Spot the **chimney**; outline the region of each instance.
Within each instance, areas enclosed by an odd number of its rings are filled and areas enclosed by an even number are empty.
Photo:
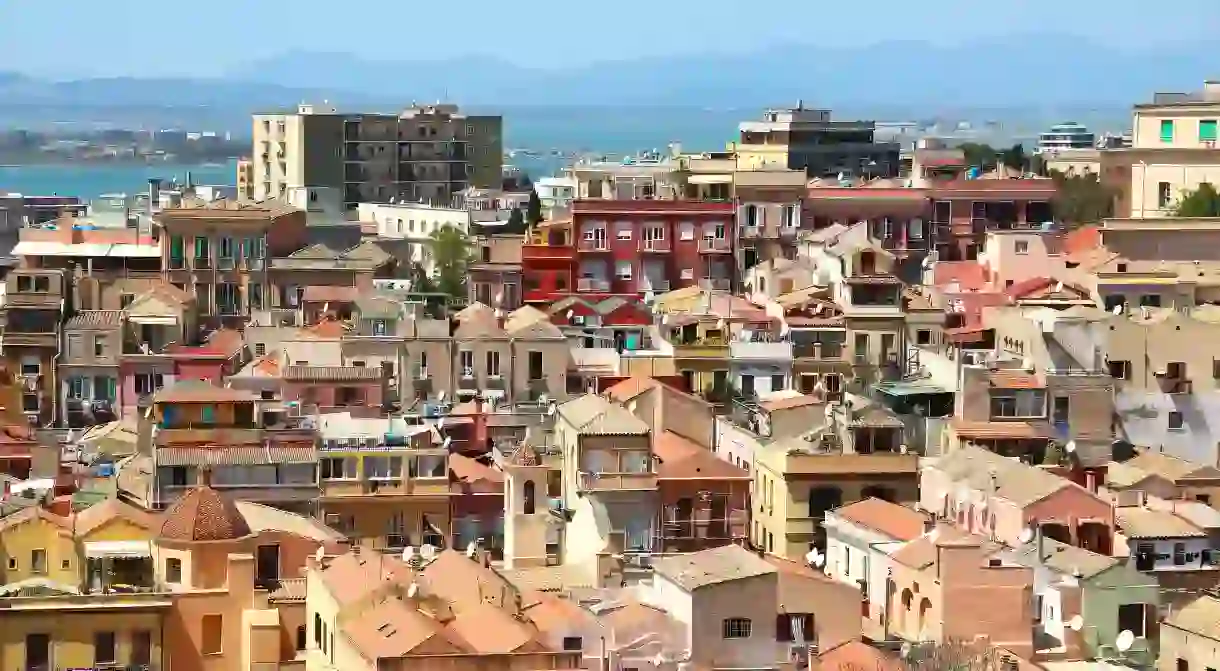
[[[1044,542],[1045,536],[1042,525],[1035,520],[1035,538],[1037,559],[1040,564],[1045,560],[1044,549]]]
[[[1093,493],[1097,493],[1097,474],[1092,470],[1086,470],[1085,475],[1086,489]]]

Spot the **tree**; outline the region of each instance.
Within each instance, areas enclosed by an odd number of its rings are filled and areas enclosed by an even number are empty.
[[[525,217],[520,208],[513,208],[510,214],[509,220],[506,226],[504,227],[503,232],[508,233],[520,234],[525,232],[527,228]]]
[[[1028,159],[1022,144],[1018,143],[1006,150],[1003,150],[1000,154],[1000,162],[1006,167],[1015,170],[1025,171],[1028,166]]]
[[[1220,194],[1212,184],[1205,182],[1193,191],[1185,191],[1173,210],[1175,216],[1196,218],[1211,217],[1220,217]]]
[[[435,267],[434,277],[436,290],[456,298],[463,298],[467,295],[466,286],[469,265],[473,260],[472,245],[466,234],[456,227],[450,226],[443,226],[431,234],[428,246],[428,254]]]
[[[965,160],[967,166],[978,167],[984,170],[994,166],[997,161],[998,155],[997,151],[988,145],[984,144],[967,142],[958,146],[963,151]]]
[[[1106,185],[1101,183],[1098,176],[1092,172],[1079,175],[1067,175],[1053,170],[1050,177],[1056,182],[1057,191],[1052,203],[1053,212],[1056,219],[1071,228],[1098,223],[1113,215],[1116,193]]]
[[[536,190],[531,187],[526,213],[526,222],[532,227],[543,221],[542,204]]]

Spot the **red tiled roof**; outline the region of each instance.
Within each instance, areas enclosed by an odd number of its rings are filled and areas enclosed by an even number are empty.
[[[1046,386],[1039,380],[1037,376],[1024,370],[1017,370],[1007,369],[992,371],[989,376],[989,382],[992,387],[1003,389],[1042,389]]]
[[[321,338],[334,339],[341,338],[346,332],[346,328],[341,322],[329,318],[325,318],[316,324],[305,329],[305,333],[312,336]]]
[[[175,502],[166,512],[160,529],[159,538],[172,541],[189,542],[199,542],[233,540],[251,535],[251,529],[233,502],[223,497],[210,487],[200,486],[190,490]]]
[[[955,418],[951,422],[951,426],[957,435],[962,438],[989,440],[1022,439],[1051,438],[1050,428],[1043,422],[1005,421],[974,421]]]
[[[656,471],[659,480],[723,479],[735,479],[748,480],[751,476],[743,469],[720,459],[710,451],[691,441],[670,431],[663,431],[655,436],[653,443],[653,453],[661,461]]]
[[[834,515],[860,526],[877,531],[895,540],[910,541],[920,537],[925,531],[925,516],[912,509],[880,499],[871,497],[834,510]]]
[[[896,655],[882,651],[859,640],[852,640],[820,653],[816,666],[825,671],[840,671],[848,669],[858,669],[862,671],[903,671],[908,667]]]
[[[1084,226],[1069,232],[1064,236],[1062,248],[1064,253],[1068,255],[1073,255],[1091,251],[1100,248],[1102,243],[1100,226]]]
[[[934,264],[934,284],[939,287],[955,282],[964,290],[980,291],[987,285],[985,268],[980,263],[973,261],[945,261]]]

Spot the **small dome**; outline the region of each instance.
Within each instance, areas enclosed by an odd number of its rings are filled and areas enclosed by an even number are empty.
[[[220,541],[240,539],[251,535],[250,527],[233,502],[226,499],[209,486],[198,486],[187,492],[165,512],[158,537],[166,540],[182,542]]]

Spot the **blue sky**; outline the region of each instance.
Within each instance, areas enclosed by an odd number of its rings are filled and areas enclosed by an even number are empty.
[[[466,0],[456,3],[427,3],[413,11],[411,0],[362,0],[350,4],[333,0],[206,0],[181,11],[159,9],[151,0],[0,0],[0,69],[52,77],[193,75],[210,76],[238,70],[243,63],[292,51],[346,52],[377,60],[439,60],[456,55],[493,56],[526,66],[555,67],[636,57],[762,49],[779,44],[815,43],[825,46],[864,45],[880,41],[909,39],[948,44],[1010,34],[1048,33],[1076,35],[1114,46],[1135,41],[1145,46],[1179,39],[1192,40],[1220,34],[1217,0],[1176,0],[1172,16],[1190,20],[1150,21],[1155,4],[1137,0],[924,0],[831,1],[805,0],[618,0],[596,3],[567,0]],[[437,28],[436,7],[461,9],[443,28]],[[745,38],[729,40],[732,28],[749,25]],[[1062,44],[1069,59],[1071,44]]]

